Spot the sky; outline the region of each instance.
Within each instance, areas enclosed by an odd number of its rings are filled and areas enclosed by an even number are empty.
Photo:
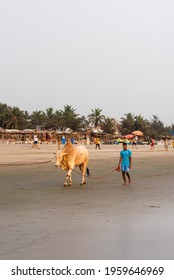
[[[113,117],[119,120],[126,114],[130,112],[134,115],[140,115],[149,120],[155,115],[166,125],[174,124],[174,112],[173,108],[174,98],[174,18],[173,14],[174,8],[174,0],[63,0],[0,0],[0,102],[31,112],[37,110],[45,110],[51,106],[55,110],[63,110],[66,105],[72,106],[78,114],[86,116],[96,108],[102,109],[102,114],[108,117]]]

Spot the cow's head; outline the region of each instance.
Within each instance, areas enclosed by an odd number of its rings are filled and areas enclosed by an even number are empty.
[[[64,160],[64,156],[68,155],[67,154],[67,153],[61,151],[61,152],[57,154],[56,159],[55,167],[56,166],[57,167],[63,167],[65,165]]]

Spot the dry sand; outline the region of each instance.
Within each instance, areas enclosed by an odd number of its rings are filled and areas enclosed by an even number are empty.
[[[90,157],[89,166],[92,178],[87,178],[87,184],[80,187],[80,175],[73,171],[73,187],[63,187],[65,171],[54,167],[54,160],[50,161],[57,150],[57,145],[41,145],[40,150],[32,149],[30,145],[24,144],[0,144],[0,260],[13,259],[20,260],[35,259],[116,259],[174,259],[174,202],[174,150],[170,147],[167,153],[162,146],[155,146],[155,151],[150,151],[148,146],[139,146],[137,150],[133,149],[133,167],[131,171],[132,184],[124,188],[120,172],[116,171],[105,177],[117,165],[122,145],[102,145],[102,150],[95,150],[94,146],[88,146]],[[104,177],[96,180],[92,177]]]

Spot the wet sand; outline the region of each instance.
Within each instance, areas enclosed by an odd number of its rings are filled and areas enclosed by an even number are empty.
[[[124,188],[120,172],[113,171],[110,175],[105,176],[117,166],[119,155],[122,145],[102,145],[102,150],[96,150],[93,145],[88,146],[90,155],[89,166],[91,177],[87,179],[87,185],[80,186],[80,175],[73,171],[73,187],[62,187],[66,172],[54,166],[53,152],[57,152],[57,145],[41,145],[40,150],[32,149],[30,145],[24,144],[0,144],[0,260],[13,259],[20,260],[35,259],[109,259],[174,259],[174,225],[173,221],[174,213],[174,150],[170,147],[167,153],[162,146],[156,146],[154,151],[149,151],[149,146],[139,146],[137,150],[129,148],[133,151],[133,167],[131,171],[132,183]],[[93,178],[100,177],[100,179]]]

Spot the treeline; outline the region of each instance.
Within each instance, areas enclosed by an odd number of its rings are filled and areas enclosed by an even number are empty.
[[[125,135],[135,130],[141,130],[145,135],[153,137],[157,139],[163,136],[170,136],[174,130],[174,124],[171,124],[171,126],[165,126],[163,122],[155,115],[153,115],[151,120],[146,120],[143,116],[139,115],[137,116],[130,113],[125,114],[121,119],[120,122],[113,118],[107,117],[102,114],[102,109],[98,108],[93,109],[87,117],[83,116],[80,116],[73,107],[68,105],[64,106],[63,110],[55,110],[51,107],[45,111],[39,110],[34,111],[30,114],[29,112],[19,109],[21,108],[8,106],[7,104],[0,103],[0,127],[4,129],[35,129],[58,130],[63,130],[69,128],[73,130],[78,132],[87,130],[91,128],[100,128],[104,133],[113,134],[117,131],[121,134]]]

